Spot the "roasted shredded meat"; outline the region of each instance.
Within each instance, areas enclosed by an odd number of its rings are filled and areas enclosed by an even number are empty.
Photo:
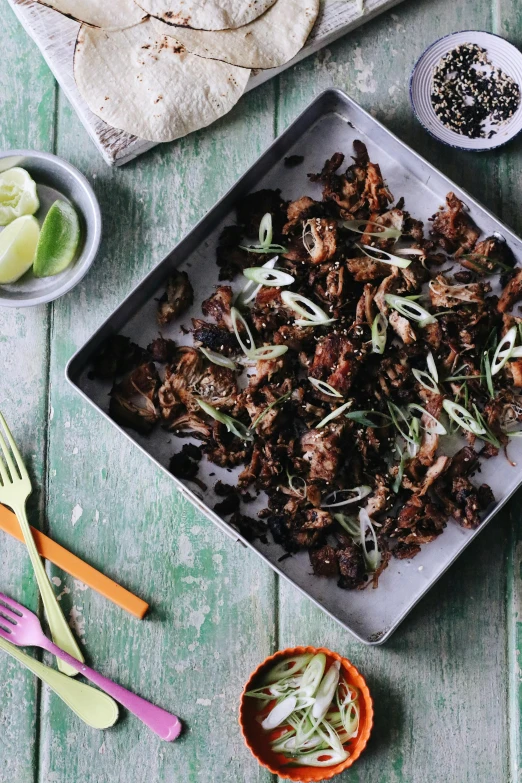
[[[511,354],[497,372],[491,372],[500,340],[516,331],[515,348],[522,346],[522,319],[509,312],[522,297],[522,274],[507,243],[495,235],[482,238],[464,203],[451,192],[431,220],[430,237],[425,237],[423,223],[408,212],[403,197],[395,202],[377,163],[372,162],[363,143],[357,140],[349,166],[340,152],[330,156],[319,173],[309,175],[312,192],[287,202],[279,190],[264,189],[248,195],[236,206],[237,223],[222,230],[216,251],[220,278],[234,281],[232,285],[220,285],[207,296],[192,323],[192,346],[180,345],[181,337],[160,334],[144,350],[126,337],[115,335],[104,343],[93,363],[92,376],[111,381],[110,414],[119,422],[146,434],[158,423],[177,437],[191,437],[197,442],[175,447],[169,470],[183,480],[197,483],[201,459],[230,472],[230,483],[216,481],[214,508],[247,540],[260,539],[282,547],[284,558],[307,550],[313,574],[334,579],[343,590],[376,586],[392,557],[409,560],[453,523],[474,530],[495,500],[490,486],[476,480],[482,461],[509,453],[509,434],[522,425],[522,356]],[[192,304],[192,287],[184,271],[172,275],[159,305],[159,322],[166,325]],[[246,267],[260,267],[267,262],[290,277],[282,283],[250,287],[252,300],[236,299],[247,281],[237,278]],[[243,505],[261,495],[266,506],[256,517],[243,514]],[[244,319],[236,336],[231,317],[231,307],[240,307]],[[272,227],[264,236],[259,224],[269,213]],[[457,452],[446,436],[459,434],[462,444]],[[394,265],[394,254],[408,262]]]

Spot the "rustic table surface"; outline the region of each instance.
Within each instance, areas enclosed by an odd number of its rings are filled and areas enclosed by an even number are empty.
[[[130,715],[104,734],[87,728],[58,699],[6,655],[0,658],[0,783],[255,783],[271,779],[245,749],[237,725],[238,695],[250,671],[272,650],[296,644],[325,645],[349,657],[366,675],[376,703],[375,731],[364,757],[339,779],[369,783],[514,783],[520,779],[520,681],[518,657],[522,642],[519,608],[522,601],[520,495],[490,525],[383,648],[364,648],[240,545],[231,542],[179,495],[170,482],[129,442],[77,396],[64,380],[65,362],[121,300],[212,205],[317,93],[330,85],[344,89],[396,133],[520,232],[522,228],[522,139],[494,153],[464,154],[442,146],[426,135],[413,118],[408,103],[408,76],[418,55],[433,40],[452,31],[470,28],[493,31],[522,44],[522,0],[410,0],[246,96],[224,120],[179,142],[157,148],[122,169],[111,169],[101,160],[32,42],[21,29],[5,0],[0,0],[0,142],[3,148],[32,148],[54,152],[75,164],[92,181],[104,215],[104,242],[91,273],[73,292],[48,307],[0,311],[0,403],[27,458],[37,490],[32,498],[31,521],[57,540],[152,603],[149,618],[140,623],[60,571],[51,573],[63,608],[87,649],[89,661],[113,678],[183,717],[188,731],[172,746],[159,740]],[[0,543],[0,588],[35,609],[38,597],[29,561],[21,545],[2,536]]]

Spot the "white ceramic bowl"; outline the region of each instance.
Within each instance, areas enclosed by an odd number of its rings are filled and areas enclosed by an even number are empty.
[[[84,276],[93,262],[99,247],[101,236],[101,215],[97,199],[88,181],[76,168],[53,154],[37,151],[15,150],[0,153],[0,172],[16,166],[26,169],[37,183],[37,190],[41,206],[35,216],[41,224],[50,206],[58,199],[69,201],[75,208],[79,215],[82,233],[81,243],[73,263],[61,273],[55,276],[43,278],[35,278],[30,269],[16,284],[0,285],[0,307],[22,307],[43,304],[58,298],[72,289]]]
[[[515,114],[508,120],[495,128],[496,134],[490,138],[469,138],[446,127],[437,116],[431,102],[431,96],[434,70],[441,58],[461,44],[470,43],[478,45],[487,51],[487,55],[493,66],[501,68],[504,73],[513,78],[522,90],[522,54],[518,49],[501,37],[487,32],[469,30],[450,34],[434,42],[421,56],[414,67],[410,80],[410,98],[414,113],[419,121],[431,135],[448,145],[459,149],[484,151],[493,149],[506,143],[522,130],[522,100]]]

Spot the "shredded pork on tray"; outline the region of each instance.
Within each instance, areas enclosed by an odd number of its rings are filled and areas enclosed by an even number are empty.
[[[305,195],[288,203],[278,190],[262,190],[245,197],[237,209],[237,223],[223,230],[216,253],[222,283],[201,306],[201,317],[193,319],[193,347],[181,346],[161,335],[145,349],[118,335],[106,342],[92,369],[95,376],[114,379],[109,412],[118,423],[148,434],[155,425],[199,441],[173,455],[169,469],[179,478],[196,483],[201,458],[226,468],[242,466],[236,486],[218,482],[216,510],[248,539],[270,535],[290,555],[307,548],[315,575],[337,578],[340,588],[360,588],[378,579],[392,557],[411,558],[442,533],[450,517],[466,528],[475,528],[494,498],[490,487],[474,478],[481,461],[504,453],[522,415],[517,389],[522,387],[522,318],[508,313],[522,296],[522,275],[506,242],[494,236],[483,238],[461,201],[452,192],[425,228],[389,191],[377,164],[370,162],[364,143],[355,141],[353,162],[347,167],[342,153],[335,153],[310,180],[323,188],[321,201]],[[180,316],[192,303],[193,291],[186,273],[174,273],[159,304],[158,321],[161,326]],[[254,519],[245,507],[261,490],[267,494],[266,508]],[[502,287],[500,298],[492,292],[493,275]]]

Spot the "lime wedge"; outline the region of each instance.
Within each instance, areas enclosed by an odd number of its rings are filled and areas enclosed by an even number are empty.
[[[66,202],[58,200],[54,202],[46,216],[41,229],[34,262],[34,273],[36,277],[46,277],[55,275],[66,269],[73,260],[80,241],[80,226],[78,216],[73,207]]]
[[[6,284],[14,282],[24,275],[32,265],[34,258],[39,235],[39,225],[37,219],[31,216],[21,216],[9,224],[0,234],[0,284]]]
[[[7,225],[18,217],[25,215],[32,215],[39,209],[39,201],[36,189],[36,184],[27,171],[18,167],[14,167],[0,174],[0,226]]]

